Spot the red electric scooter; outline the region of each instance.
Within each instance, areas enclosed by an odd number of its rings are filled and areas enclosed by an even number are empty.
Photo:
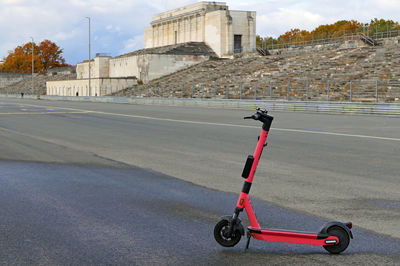
[[[345,223],[334,221],[329,222],[324,225],[319,233],[311,233],[277,229],[265,229],[261,228],[257,220],[249,198],[249,193],[259,160],[266,143],[267,138],[273,118],[272,116],[268,115],[266,110],[260,110],[258,107],[256,113],[249,117],[244,117],[244,119],[252,119],[257,120],[263,123],[262,128],[254,154],[248,156],[245,166],[243,170],[242,177],[246,179],[238,200],[233,216],[224,216],[216,225],[214,229],[214,237],[219,244],[225,247],[232,247],[236,245],[244,234],[244,229],[239,218],[239,214],[245,209],[251,225],[247,229],[247,239],[246,250],[248,249],[251,237],[259,240],[290,243],[314,245],[322,245],[329,253],[338,254],[342,252],[348,247],[350,240],[353,236],[351,230],[352,226],[351,222]]]

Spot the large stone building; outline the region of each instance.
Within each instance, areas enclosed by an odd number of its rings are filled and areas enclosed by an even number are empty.
[[[99,96],[111,94],[136,85],[139,80],[145,83],[207,60],[211,57],[231,57],[235,53],[242,53],[253,52],[256,47],[255,20],[256,12],[244,11],[230,11],[226,3],[218,2],[201,2],[170,11],[155,15],[151,23],[152,27],[144,30],[145,49],[112,58],[111,56],[97,55],[94,60],[78,63],[76,68],[77,80],[51,81],[46,83],[47,95],[82,96]],[[91,84],[89,89],[89,72]]]
[[[155,15],[150,23],[151,27],[145,29],[144,34],[144,48],[150,48],[188,42],[204,42],[212,48],[218,56],[223,57],[230,56],[235,53],[250,52],[256,50],[256,12],[252,11],[239,11],[229,10],[225,2],[200,2]]]

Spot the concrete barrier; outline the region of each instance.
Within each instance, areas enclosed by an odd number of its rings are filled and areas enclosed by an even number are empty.
[[[74,96],[52,96],[42,95],[40,99],[48,100],[71,101],[92,102],[115,103],[127,104],[150,105],[182,106],[195,107],[210,107],[236,109],[253,109],[257,107],[264,108],[273,111],[314,112],[319,113],[346,114],[362,114],[391,116],[400,117],[400,104],[394,103],[372,103],[338,102],[321,102],[311,101],[307,102],[299,101],[259,100],[241,100],[225,99],[169,98],[146,98],[116,97],[106,96],[102,97]],[[20,95],[6,95],[2,94],[0,98],[20,98]],[[37,99],[39,96],[25,95],[24,98]]]

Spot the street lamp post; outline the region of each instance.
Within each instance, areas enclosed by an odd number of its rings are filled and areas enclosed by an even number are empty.
[[[89,42],[88,49],[89,60],[88,67],[89,76],[88,80],[89,82],[89,86],[88,90],[89,88],[88,94],[89,92],[89,96],[91,96],[91,66],[90,66],[91,64],[90,59],[91,61],[91,56],[90,41],[91,37],[90,39],[90,17],[86,17],[88,20],[88,36],[89,34],[88,38]]]
[[[32,95],[34,92],[34,83],[33,79],[34,71],[34,42],[33,37],[30,37],[32,41],[32,75],[31,75]]]

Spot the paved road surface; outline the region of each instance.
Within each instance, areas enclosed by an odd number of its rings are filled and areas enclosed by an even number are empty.
[[[244,254],[245,238],[234,248],[223,248],[216,243],[212,234],[213,227],[221,215],[232,212],[237,195],[203,188],[159,173],[138,168],[126,168],[71,166],[60,164],[10,162],[0,162],[0,200],[3,206],[0,210],[1,223],[0,230],[0,264],[86,265],[116,264],[151,265],[157,264],[164,265],[244,265],[299,264],[316,265],[359,264],[386,265],[400,263],[400,240],[377,235],[358,228],[353,229],[355,238],[346,252],[337,256],[329,255],[322,247],[252,241],[248,252]],[[324,221],[317,218],[280,208],[255,199],[254,204],[259,220],[276,228],[297,228],[301,230],[318,230]],[[244,223],[248,225],[248,220],[244,218]]]
[[[164,173],[195,184],[221,191],[236,192],[241,189],[242,181],[240,175],[247,154],[252,153],[259,130],[257,122],[242,121],[242,117],[253,111],[147,106],[69,102],[57,102],[7,99],[0,101],[0,160],[6,160],[44,162],[124,169],[134,165]],[[375,232],[400,238],[398,223],[400,216],[400,190],[398,156],[400,149],[400,119],[369,116],[349,116],[276,112],[270,136],[268,149],[264,152],[252,191],[252,196],[272,204],[326,219],[352,220],[358,226]]]

